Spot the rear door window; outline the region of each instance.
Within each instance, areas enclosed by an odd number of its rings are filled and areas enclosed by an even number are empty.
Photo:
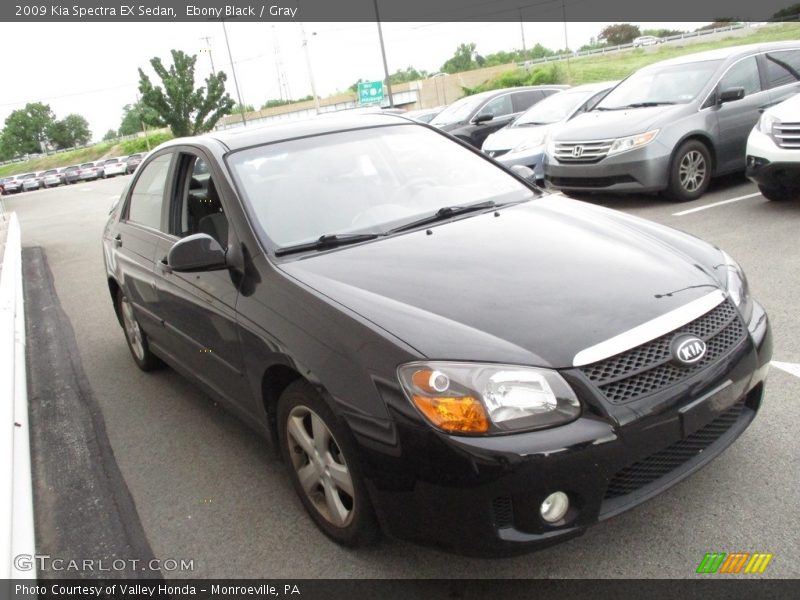
[[[769,88],[773,88],[794,83],[800,81],[800,49],[783,51],[769,52],[765,54],[766,74],[767,84]]]
[[[155,229],[160,229],[164,195],[167,179],[172,161],[173,155],[169,153],[157,157],[148,163],[135,183],[131,193],[128,210],[128,220]]]

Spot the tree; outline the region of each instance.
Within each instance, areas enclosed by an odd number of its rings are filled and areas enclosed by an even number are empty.
[[[155,110],[138,101],[137,103],[125,105],[123,108],[123,116],[119,131],[120,136],[134,135],[143,131],[143,125],[153,127],[161,127],[165,125]]]
[[[87,120],[79,114],[71,114],[61,120],[52,122],[47,128],[46,133],[51,143],[58,148],[63,149],[87,144],[91,138],[91,134]]]
[[[786,19],[792,17],[796,17],[800,16],[800,3],[798,3],[782,9],[778,11],[773,15],[772,19]]]
[[[444,63],[440,70],[443,72],[451,74],[476,68],[477,64],[473,59],[476,49],[476,43],[470,43],[468,44],[462,43],[457,48],[453,56]]]
[[[41,103],[28,103],[24,108],[13,111],[6,119],[4,129],[2,133],[2,145],[5,156],[14,157],[22,155],[41,152],[43,143],[46,139],[47,128],[52,125],[55,119],[54,115],[49,106]]]
[[[103,135],[102,141],[109,141],[114,140],[118,138],[118,132],[113,129],[109,129],[104,136]]]
[[[648,35],[660,38],[664,38],[668,37],[681,35],[685,31],[670,29],[646,29],[642,31],[642,35]]]
[[[621,45],[631,43],[637,37],[641,36],[641,32],[639,27],[628,23],[622,23],[608,26],[603,29],[598,36],[598,41],[607,43],[612,46]]]
[[[222,71],[208,76],[205,81],[206,86],[194,88],[196,55],[190,56],[179,50],[171,50],[173,63],[167,70],[158,56],[151,59],[150,64],[161,80],[163,86],[153,86],[148,76],[139,68],[139,91],[142,95],[141,101],[144,106],[152,108],[170,129],[175,137],[190,136],[211,130],[220,118],[230,113],[235,103],[225,89],[226,74]]]

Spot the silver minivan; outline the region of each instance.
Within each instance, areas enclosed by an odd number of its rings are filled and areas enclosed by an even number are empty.
[[[578,116],[559,130],[551,139],[546,149],[543,168],[546,186],[567,192],[662,192],[673,201],[695,200],[705,192],[713,176],[745,170],[745,152],[748,135],[764,109],[800,91],[800,41],[730,47],[659,62],[638,70],[617,86],[590,111]]]

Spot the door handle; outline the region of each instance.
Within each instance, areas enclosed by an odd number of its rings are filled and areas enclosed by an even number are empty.
[[[117,236],[113,238],[113,240],[114,246],[118,248],[122,246],[122,241],[121,234],[117,234]]]

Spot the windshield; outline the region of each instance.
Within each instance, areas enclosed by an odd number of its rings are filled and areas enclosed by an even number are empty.
[[[453,103],[446,108],[430,121],[430,125],[439,126],[446,125],[459,122],[466,121],[484,100],[483,96],[468,96]]]
[[[499,204],[530,199],[532,191],[492,163],[435,132],[418,125],[409,124],[381,127],[322,135],[251,148],[233,153],[228,159],[234,178],[257,228],[276,246],[283,247],[317,240],[324,235],[355,233],[382,233],[432,214],[443,207],[468,205],[489,200]]]
[[[578,91],[574,92],[562,92],[554,94],[542,100],[529,109],[518,118],[512,125],[514,127],[535,124],[550,124],[558,122],[564,119],[578,106],[588,99],[595,92],[585,91]]]
[[[697,97],[710,80],[722,61],[714,60],[663,66],[655,66],[637,71],[614,89],[596,106],[594,110],[613,110],[632,107],[665,104],[687,104]]]

